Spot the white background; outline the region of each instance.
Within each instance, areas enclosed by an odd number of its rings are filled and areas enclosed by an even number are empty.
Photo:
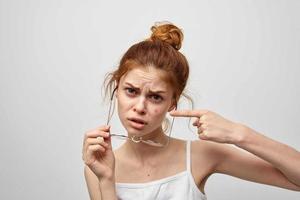
[[[133,1],[59,0],[0,0],[0,135],[0,199],[89,199],[83,175],[83,163],[81,159],[82,140],[84,132],[105,123],[108,106],[101,103],[101,85],[105,74],[115,68],[124,52],[134,43],[149,37],[151,27],[156,21],[169,20],[183,29],[185,37],[181,51],[190,62],[191,74],[187,90],[196,103],[197,108],[209,109],[229,119],[243,123],[272,138],[287,144],[299,150],[300,144],[298,127],[300,111],[300,81],[298,77],[300,70],[300,1],[292,0],[266,0],[174,1],[145,1],[137,0]],[[221,200],[283,199],[298,200],[300,196],[298,192],[248,182],[224,175],[214,175],[207,181],[206,190],[208,199]],[[175,120],[173,136],[189,139],[196,137],[188,128],[188,119],[179,118]],[[112,122],[112,131],[123,131],[116,114]],[[189,108],[183,102],[181,108]]]

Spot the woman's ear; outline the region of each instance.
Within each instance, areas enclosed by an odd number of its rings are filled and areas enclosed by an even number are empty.
[[[172,110],[177,108],[177,102],[176,104],[175,100],[173,100],[173,103],[168,110],[168,112],[172,111]]]
[[[174,108],[174,106],[171,106],[168,110],[168,112],[172,111]]]

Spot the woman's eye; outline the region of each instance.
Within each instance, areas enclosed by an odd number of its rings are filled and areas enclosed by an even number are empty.
[[[133,95],[131,94],[136,94],[136,90],[132,88],[125,88],[125,90],[127,93]]]
[[[151,95],[150,98],[155,101],[158,102],[163,100],[163,98],[161,96],[157,95]]]

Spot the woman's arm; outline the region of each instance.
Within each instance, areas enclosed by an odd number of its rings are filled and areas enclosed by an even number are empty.
[[[235,141],[235,145],[257,156],[266,161],[281,172],[289,181],[296,185],[298,190],[300,189],[300,153],[296,150],[291,147],[276,141],[263,135],[248,127],[243,125],[237,125],[242,127],[236,129],[244,132],[242,137],[238,140]]]
[[[95,200],[116,200],[117,198],[115,184],[115,159],[114,154],[112,149],[111,140],[109,132],[110,126],[101,126],[93,130],[89,131],[85,134],[84,139],[82,153],[82,158],[86,166],[85,167],[84,172],[87,185],[90,197],[90,199]]]
[[[96,175],[90,170],[88,166],[85,166],[84,171],[85,178],[88,190],[89,195],[91,200],[101,200],[101,191],[98,179]]]
[[[183,111],[173,111],[170,113],[172,116],[197,117],[197,118],[192,125],[197,126],[198,130],[199,138],[207,141],[207,146],[211,149],[212,157],[215,161],[215,172],[223,173],[247,180],[276,186],[293,190],[300,191],[300,153],[294,149],[288,146],[270,139],[243,125],[236,123],[230,121],[213,112],[205,110],[187,110]],[[235,145],[241,149],[236,148],[231,145],[219,144],[217,143],[225,143]]]
[[[215,155],[211,157],[214,158],[215,167],[213,172],[217,173],[221,173],[233,176],[241,179],[264,184],[271,185],[287,189],[296,191],[300,191],[300,187],[288,179],[286,175],[269,162],[268,162],[257,156],[250,153],[237,148],[231,145],[223,144],[219,144],[211,142],[205,141],[205,143],[211,143],[205,146],[210,146],[211,152]]]
[[[89,194],[91,200],[99,200],[104,199],[115,200],[117,199],[116,194],[115,185],[115,181],[113,180],[103,179],[100,181],[96,175],[90,170],[88,166],[85,166],[84,172]]]

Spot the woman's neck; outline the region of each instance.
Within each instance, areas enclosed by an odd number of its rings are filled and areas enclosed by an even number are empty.
[[[131,156],[131,158],[138,162],[142,164],[153,161],[157,159],[157,155],[161,155],[164,151],[165,152],[169,145],[162,147],[158,147],[149,145],[142,142],[136,143],[132,141],[128,140],[129,141],[126,141],[124,145],[124,149],[127,155]],[[156,130],[142,137],[144,141],[145,140],[150,140],[161,143],[161,144],[165,144],[168,142],[169,138],[163,132],[161,127]],[[130,133],[127,135],[132,136]]]

